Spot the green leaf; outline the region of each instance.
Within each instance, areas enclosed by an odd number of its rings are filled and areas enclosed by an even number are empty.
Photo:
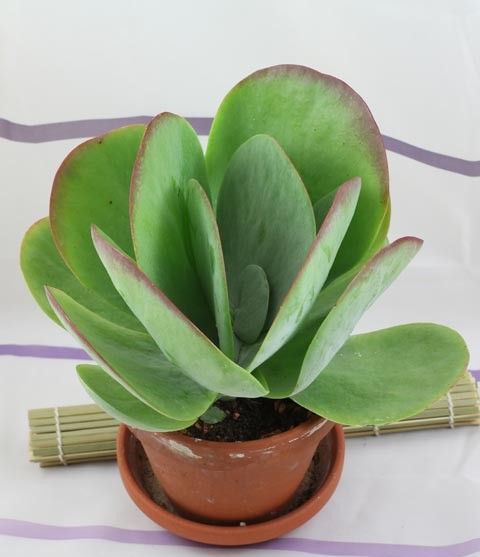
[[[322,323],[306,353],[294,394],[298,393],[310,385],[330,361],[336,353],[346,341],[364,312],[383,292],[392,283],[420,249],[422,241],[416,238],[406,237],[396,241],[381,251],[367,263],[346,289],[338,300],[336,304]]]
[[[469,355],[465,343],[458,333],[444,326],[418,323],[394,327],[365,334],[352,336],[310,386],[292,398],[299,404],[319,415],[339,423],[358,426],[391,423],[418,413],[442,396],[458,379],[467,368]]]
[[[305,354],[316,333],[318,327],[311,327],[298,333],[273,355],[253,371],[253,375],[259,379],[265,382],[269,391],[268,398],[281,399],[289,397],[293,392],[298,379]],[[245,357],[245,352],[240,354]]]
[[[274,320],[249,368],[253,370],[280,349],[295,333],[315,302],[327,278],[343,239],[353,216],[360,192],[361,184],[359,178],[354,178],[338,189],[332,205],[302,266],[283,301]]]
[[[191,178],[195,178],[205,187],[207,183],[204,156],[196,133],[187,121],[171,113],[162,113],[151,121],[146,130],[133,171],[131,189],[131,225],[137,263],[140,268],[166,295],[180,310],[211,338],[216,336],[214,320],[201,285],[193,260],[185,199],[187,184]]]
[[[136,125],[118,129],[83,143],[74,149],[63,162],[55,176],[50,203],[50,222],[56,246],[69,267],[84,285],[94,290],[107,301],[125,311],[125,304],[114,288],[99,260],[91,241],[90,228],[92,223],[96,223],[109,234],[124,251],[133,255],[129,218],[129,195],[131,172],[139,144],[144,130],[144,126]]]
[[[264,328],[267,316],[269,304],[269,284],[265,273],[262,268],[257,265],[248,265],[242,272],[239,277],[238,296],[237,304],[233,311],[234,317],[234,327],[235,333],[240,340],[245,343],[251,344],[255,342]]]
[[[325,318],[354,278],[358,275],[365,263],[361,263],[328,284],[317,297],[312,307],[292,339],[287,342],[282,348],[255,370],[254,375],[258,377],[257,373],[261,374],[269,389],[269,398],[284,398],[290,396],[293,391],[298,378],[305,354],[317,331]],[[241,357],[240,362],[244,367],[248,367],[253,358],[254,353],[258,350],[258,345],[256,350],[252,350],[253,355],[244,350],[240,353]]]
[[[215,424],[220,422],[224,420],[226,416],[225,412],[219,408],[215,406],[211,406],[200,418],[204,423],[211,424]]]
[[[109,238],[93,226],[92,235],[97,251],[113,282],[133,312],[145,327],[167,358],[181,368],[185,374],[204,387],[218,393],[233,396],[254,397],[263,396],[267,391],[254,377],[227,357],[191,322],[181,312],[165,295],[159,288],[154,285],[129,257],[116,247]]]
[[[365,265],[365,260],[328,284],[319,294],[310,310],[292,339],[287,342],[280,350],[255,370],[254,374],[258,379],[260,372],[269,389],[269,398],[284,398],[290,396],[298,379],[304,356],[318,329],[330,311],[335,305],[342,294]],[[245,349],[240,353],[241,357],[240,362],[244,367],[248,367],[259,346],[249,354]],[[372,251],[372,256],[376,253]]]
[[[355,277],[361,270],[365,264],[365,260],[360,263],[347,272],[338,277],[324,287],[317,297],[309,312],[302,323],[299,329],[299,333],[305,330],[310,330],[313,326],[319,327],[328,313],[335,305],[340,297]]]
[[[368,255],[373,255],[377,252],[384,247],[389,244],[387,236],[389,229],[391,214],[391,203],[389,199],[385,212],[384,216],[379,226],[377,234],[368,251]]]
[[[218,333],[220,349],[230,358],[234,359],[234,343],[226,276],[221,243],[214,213],[207,196],[200,184],[193,179],[188,182],[186,190],[186,196],[192,248],[200,280],[214,314]]]
[[[379,223],[383,218],[388,200],[388,174],[386,157],[381,135],[366,104],[347,84],[335,78],[302,66],[284,65],[263,69],[247,77],[229,92],[219,108],[210,133],[206,157],[212,198],[217,198],[227,168],[236,150],[251,137],[258,134],[268,134],[278,141],[298,171],[314,203],[353,176],[361,176],[362,190],[354,219],[334,265],[332,277],[343,273],[357,263],[369,248],[377,232]]]
[[[180,368],[168,361],[151,338],[146,334],[129,330],[105,320],[83,307],[61,291],[47,287],[47,295],[50,303],[65,326],[100,366],[134,396],[158,412],[176,420],[185,420],[196,419],[215,401],[215,394],[203,388],[184,374]]]
[[[93,365],[83,364],[77,366],[77,373],[82,384],[93,400],[106,412],[117,420],[130,426],[149,431],[164,432],[181,430],[187,428],[197,420],[183,421],[173,420],[157,412],[133,396],[99,367]]]
[[[125,328],[144,331],[143,325],[134,317],[126,305],[124,311],[109,303],[90,289],[83,286],[66,265],[59,253],[54,243],[48,218],[43,218],[30,227],[23,240],[21,248],[21,268],[30,291],[43,311],[59,325],[61,324],[51,307],[45,294],[44,286],[49,285],[62,290],[74,299],[92,311],[110,321],[122,323]]]
[[[313,207],[317,227],[320,227],[327,215],[332,205],[339,188],[336,188],[322,197],[317,201]]]
[[[300,327],[299,332],[311,330],[313,326],[319,327],[327,314],[333,308],[341,294],[342,294],[353,279],[360,271],[366,262],[374,256],[383,248],[389,245],[389,243],[386,235],[388,231],[390,216],[390,205],[389,203],[384,219],[381,224],[376,238],[368,252],[360,262],[348,271],[332,280],[326,282],[326,286],[322,289]]]
[[[253,264],[260,266],[266,274],[270,288],[270,304],[268,320],[271,322],[306,256],[316,232],[313,211],[308,195],[297,172],[277,142],[266,135],[258,135],[249,140],[239,148],[233,157],[225,175],[218,202],[217,218],[223,247],[230,296],[233,307],[237,307],[240,294],[240,275],[247,266]]]

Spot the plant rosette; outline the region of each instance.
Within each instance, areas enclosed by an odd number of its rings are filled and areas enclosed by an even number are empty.
[[[364,101],[345,82],[304,67],[287,65],[263,69],[247,77],[227,94],[214,119],[205,156],[195,131],[185,119],[170,113],[159,114],[147,125],[124,126],[81,144],[68,155],[54,177],[49,215],[28,229],[21,247],[21,265],[27,284],[42,310],[78,340],[98,365],[78,365],[79,379],[98,406],[134,430],[148,431],[165,456],[165,447],[187,454],[175,444],[188,436],[178,432],[200,423],[215,428],[226,419],[222,404],[226,400],[261,399],[290,400],[313,414],[343,425],[381,425],[417,414],[447,391],[467,368],[468,352],[461,335],[445,326],[429,323],[406,324],[364,334],[352,334],[360,318],[411,261],[423,243],[418,238],[406,237],[387,242],[390,213],[387,161],[381,135]],[[279,505],[277,495],[290,480],[298,485],[303,474],[294,472],[293,467],[271,485],[272,509]],[[230,491],[231,507],[256,481],[245,470]],[[206,502],[207,519],[238,518],[223,499],[217,516]],[[192,478],[210,457],[190,458]],[[235,470],[249,467],[249,459],[230,459]],[[148,455],[152,441],[138,433]],[[269,514],[266,504],[250,516]],[[296,444],[294,453],[314,454]],[[201,503],[186,511],[199,516]],[[233,453],[246,454],[238,441]],[[215,480],[215,484],[230,473],[222,472]],[[265,457],[265,467],[272,468],[272,460]],[[189,439],[198,448],[203,443]]]

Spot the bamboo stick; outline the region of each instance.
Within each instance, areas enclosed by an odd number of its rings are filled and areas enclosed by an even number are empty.
[[[115,459],[115,439],[119,423],[94,404],[64,407],[35,409],[28,412],[30,432],[29,452],[31,461],[39,463],[41,467],[45,467]],[[390,424],[379,426],[344,426],[346,437],[369,436],[428,429],[451,428],[470,425],[480,425],[480,400],[476,382],[470,373],[466,372],[448,393],[416,416]]]

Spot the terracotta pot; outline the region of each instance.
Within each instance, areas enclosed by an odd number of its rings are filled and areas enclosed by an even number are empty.
[[[152,520],[173,533],[193,541],[223,546],[234,546],[252,544],[273,539],[289,532],[313,517],[328,501],[336,489],[343,467],[345,446],[343,428],[339,425],[335,425],[320,443],[305,479],[293,503],[284,513],[264,521],[245,525],[237,523],[233,525],[214,525],[192,520],[180,515],[165,499],[163,491],[151,474],[151,468],[147,463],[143,448],[128,428],[122,424],[119,429],[117,440],[117,459],[121,477],[127,491],[138,507]],[[234,505],[237,494],[232,497]]]
[[[167,433],[154,433],[131,429],[142,445],[149,460],[154,474],[173,505],[186,517],[216,524],[260,521],[279,513],[291,500],[303,479],[319,443],[335,424],[313,415],[307,421],[288,431],[258,440],[242,442],[214,442],[189,437],[181,432]]]

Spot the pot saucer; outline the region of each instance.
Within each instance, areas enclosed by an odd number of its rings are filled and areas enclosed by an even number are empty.
[[[153,475],[141,445],[130,431],[123,424],[119,429],[117,440],[117,459],[122,479],[128,493],[139,508],[156,523],[177,535],[193,541],[222,546],[236,546],[257,543],[276,538],[296,528],[311,518],[328,502],[338,483],[343,466],[345,445],[342,426],[336,425],[320,443],[308,472],[293,501],[283,513],[264,521],[250,524],[218,525],[204,523],[181,516],[170,503]]]

